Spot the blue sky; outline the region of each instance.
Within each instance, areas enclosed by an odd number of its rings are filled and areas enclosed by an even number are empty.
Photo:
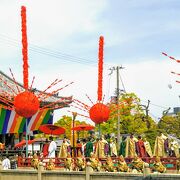
[[[146,104],[148,99],[151,101],[150,110],[150,114],[157,119],[166,108],[179,106],[180,102],[179,95],[179,84],[174,82],[180,77],[170,74],[170,71],[174,71],[179,72],[178,64],[161,55],[161,52],[165,52],[177,58],[180,58],[179,51],[180,37],[179,39],[180,25],[180,2],[177,0],[153,0],[149,1],[141,0],[75,0],[53,0],[49,1],[37,0],[11,0],[13,1],[0,0],[0,52],[1,70],[9,75],[9,67],[11,67],[18,81],[22,82],[22,66],[21,43],[21,26],[20,9],[21,5],[25,5],[27,9],[27,19],[29,48],[30,80],[34,75],[36,78],[34,86],[40,89],[45,89],[54,79],[58,78],[63,79],[62,86],[74,80],[74,84],[63,90],[59,94],[65,96],[73,95],[76,98],[90,105],[85,95],[88,94],[96,103],[97,95],[97,65],[98,43],[99,36],[103,35],[105,39],[104,59],[105,63],[104,72],[104,92],[107,102],[113,93],[116,86],[116,81],[115,72],[110,78],[108,69],[113,66],[123,65],[126,68],[120,72],[127,92],[135,92]],[[55,112],[55,121],[64,114],[70,115],[66,110],[60,110]],[[172,84],[172,89],[168,89],[168,84]]]

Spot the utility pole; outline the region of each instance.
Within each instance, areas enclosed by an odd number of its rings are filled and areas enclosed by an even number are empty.
[[[120,66],[116,66],[118,67],[113,67],[108,70],[111,70],[111,73],[108,75],[111,75],[112,74],[114,70],[116,70],[116,74],[117,78],[116,76],[117,81],[116,94],[117,98],[116,96],[117,99],[116,104],[117,104],[118,112],[117,129],[117,148],[119,151],[120,145],[120,118],[119,103],[119,97],[120,93],[119,84],[119,71],[120,69],[124,69],[124,67]]]

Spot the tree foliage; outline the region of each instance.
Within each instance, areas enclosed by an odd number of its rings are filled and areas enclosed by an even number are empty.
[[[112,102],[108,104],[110,109],[110,117],[108,121],[103,123],[100,125],[101,133],[104,134],[109,134],[114,133],[116,137],[117,133],[117,128],[118,116],[119,114],[120,120],[120,133],[123,134],[128,134],[133,133],[133,134],[146,136],[147,133],[147,139],[151,141],[153,141],[151,138],[150,134],[156,134],[155,131],[156,133],[157,126],[155,122],[150,116],[146,114],[141,103],[140,99],[133,93],[125,93],[127,94],[122,94],[119,98],[118,103],[116,102]]]
[[[73,118],[69,116],[64,116],[58,120],[55,124],[56,125],[62,127],[64,127],[66,131],[65,130],[65,134],[60,136],[61,137],[65,136],[69,139],[71,139],[72,132],[71,128],[73,127]],[[78,138],[82,138],[87,136],[88,134],[88,132],[86,131],[80,131],[78,132],[74,132],[78,135],[75,135],[80,137]],[[84,121],[75,120],[74,125],[75,126],[82,124],[88,124]]]
[[[175,116],[171,116],[167,115],[160,119],[160,121],[158,123],[158,128],[161,130],[159,131],[166,132],[168,134],[172,134],[179,138],[180,138],[180,113],[179,113]]]
[[[152,146],[153,147],[155,139],[158,134],[158,132],[166,132],[169,134],[173,134],[180,138],[180,114],[177,114],[177,116],[169,116],[166,114],[162,117],[158,123],[157,123],[149,116],[148,111],[148,106],[144,105],[142,105],[141,100],[133,93],[128,93],[124,94],[121,94],[118,100],[110,102],[108,105],[110,109],[110,117],[108,121],[100,124],[100,128],[101,134],[107,135],[108,134],[112,134],[117,135],[117,130],[118,114],[120,118],[120,131],[121,135],[124,134],[130,134],[132,133],[136,135],[141,135],[142,137],[146,137]],[[72,133],[71,129],[72,125],[72,117],[68,116],[64,116],[58,120],[55,124],[56,125],[63,127],[67,130],[66,131],[65,135],[61,135],[61,137],[65,136],[70,139],[71,139],[71,135]],[[79,132],[79,136],[80,138],[87,137],[88,135],[88,131],[82,132],[83,131]],[[83,122],[75,119],[75,125],[83,124],[87,124],[84,120]],[[96,125],[95,131],[98,133],[99,129],[99,125]]]

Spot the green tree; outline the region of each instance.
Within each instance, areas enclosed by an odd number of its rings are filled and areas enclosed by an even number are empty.
[[[64,136],[65,136],[69,139],[71,139],[71,135],[72,129],[71,131],[72,125],[72,117],[64,115],[65,116],[61,116],[63,117],[59,119],[55,124],[55,125],[65,128],[66,131],[65,134],[60,136],[62,138]],[[86,131],[82,132],[84,131],[81,131],[76,133],[79,133],[79,138],[83,138],[88,136],[88,132]],[[75,120],[75,126],[82,124],[88,124],[84,121]]]
[[[143,107],[139,98],[133,93],[125,93],[127,94],[122,94],[119,98],[119,105],[118,107],[117,102],[113,102],[108,104],[110,109],[110,117],[108,121],[103,123],[100,125],[102,134],[106,134],[115,133],[117,136],[117,124],[118,112],[120,116],[120,130],[121,134],[128,134],[133,133],[137,135],[148,135],[147,139],[151,141],[156,140],[154,139],[150,139],[150,132],[155,132],[156,130],[156,126],[157,126],[155,122],[152,118],[145,114]]]
[[[173,116],[167,115],[160,119],[160,122],[159,120],[158,125],[159,131],[164,132],[166,132],[168,134],[173,134],[177,137],[180,138],[180,113],[179,113],[175,116]]]

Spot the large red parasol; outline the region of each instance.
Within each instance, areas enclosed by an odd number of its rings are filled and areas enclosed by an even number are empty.
[[[86,131],[94,129],[95,127],[90,125],[82,124],[80,125],[79,125],[73,128],[71,128],[71,130],[80,131]]]
[[[45,125],[41,125],[39,128],[40,131],[46,134],[54,135],[58,135],[63,134],[65,133],[65,129],[62,127],[60,127],[55,125],[47,124],[43,124]]]
[[[84,136],[84,131],[88,131],[94,129],[95,127],[90,125],[82,124],[80,125],[79,125],[75,127],[71,128],[71,130],[75,131],[79,131],[77,132],[82,131],[83,131],[83,138]],[[79,138],[79,132],[78,134],[78,140]]]
[[[26,145],[26,140],[23,140],[18,143],[14,145],[16,146],[13,146],[16,148],[21,147]],[[28,140],[28,144],[32,144],[37,140]]]

